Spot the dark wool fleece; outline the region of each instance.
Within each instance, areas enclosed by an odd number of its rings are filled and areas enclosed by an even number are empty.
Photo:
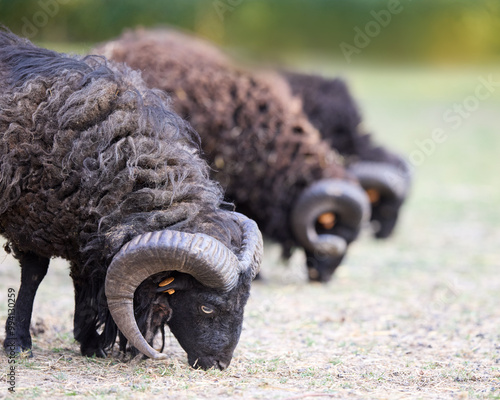
[[[213,176],[222,183],[230,200],[234,201],[239,211],[254,219],[265,234],[282,244],[285,256],[289,255],[291,247],[297,245],[292,236],[288,216],[298,194],[307,186],[320,179],[333,178],[350,179],[341,165],[341,157],[322,140],[318,132],[309,122],[302,110],[300,100],[292,96],[285,80],[276,73],[255,73],[236,66],[212,45],[179,32],[170,30],[144,31],[139,30],[125,34],[120,38],[104,45],[96,50],[113,60],[124,62],[136,69],[140,69],[148,85],[168,92],[174,98],[173,107],[181,115],[189,120],[202,137],[202,147],[215,171]]]
[[[105,305],[104,290],[105,272],[112,258],[124,243],[140,233],[168,228],[190,232],[203,232],[219,239],[233,251],[240,247],[241,232],[236,224],[226,218],[220,209],[222,194],[219,184],[210,180],[208,166],[200,156],[198,135],[171,110],[164,92],[147,89],[139,73],[96,56],[83,57],[63,55],[37,47],[6,32],[0,32],[0,232],[8,241],[7,248],[17,253],[30,251],[44,257],[59,256],[71,261],[71,274],[75,282],[84,285],[87,293],[81,294]],[[97,325],[111,320],[104,305]]]
[[[310,121],[320,132],[323,138],[329,142],[331,146],[340,152],[346,159],[347,163],[362,161],[388,162],[397,166],[402,166],[402,160],[384,148],[375,144],[371,135],[363,132],[362,119],[359,108],[351,94],[347,85],[344,80],[337,78],[330,78],[314,75],[290,72],[284,72],[283,75],[290,85],[293,93],[301,98],[303,102],[303,107]]]

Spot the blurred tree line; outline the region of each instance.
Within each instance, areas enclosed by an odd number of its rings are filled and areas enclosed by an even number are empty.
[[[0,22],[16,33],[38,42],[77,42],[92,43],[107,40],[120,34],[124,29],[139,26],[173,25],[189,30],[225,46],[244,48],[255,56],[276,57],[285,53],[318,54],[351,62],[376,61],[411,63],[482,63],[496,61],[500,58],[500,0],[224,0],[0,0]]]

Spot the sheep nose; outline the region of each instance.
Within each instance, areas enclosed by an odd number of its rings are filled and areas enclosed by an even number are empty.
[[[222,370],[226,369],[229,365],[229,362],[221,361],[219,360],[215,362],[216,366],[221,370]]]

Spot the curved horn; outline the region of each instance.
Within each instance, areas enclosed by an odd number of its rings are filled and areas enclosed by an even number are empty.
[[[105,283],[105,292],[110,312],[119,329],[132,345],[145,355],[154,359],[163,359],[167,356],[158,352],[149,345],[140,332],[135,319],[133,307],[134,292],[141,282],[151,276],[160,272],[175,270],[189,274],[206,286],[228,291],[236,286],[239,274],[237,258],[227,247],[217,240],[207,235],[199,233],[195,234],[176,231],[165,230],[157,232],[141,234],[125,244],[113,259],[107,271]]]
[[[391,164],[384,162],[370,162],[364,161],[353,164],[349,167],[349,171],[355,175],[364,188],[374,188],[379,190],[384,193],[391,195],[399,199],[403,199],[406,197],[410,184],[410,173],[408,169],[399,168]]]
[[[291,220],[292,229],[298,242],[307,250],[313,252],[317,251],[332,256],[339,256],[345,253],[347,245],[357,234],[362,223],[369,219],[370,212],[369,201],[364,191],[356,185],[347,181],[332,179],[318,181],[304,190],[297,200],[292,211]],[[316,222],[319,216],[325,213],[332,213],[339,216],[343,226],[349,229],[352,233],[349,238],[332,233],[318,234],[316,230]]]
[[[252,280],[258,274],[263,256],[263,242],[262,235],[256,223],[242,214],[236,212],[232,212],[240,226],[243,233],[242,248],[238,255],[240,271],[245,271],[250,267],[252,270]]]

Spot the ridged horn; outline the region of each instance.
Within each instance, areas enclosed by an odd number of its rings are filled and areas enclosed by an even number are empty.
[[[335,179],[320,180],[304,190],[295,203],[291,216],[291,226],[297,241],[307,250],[333,256],[339,256],[345,253],[348,243],[356,237],[363,222],[369,220],[370,210],[369,202],[365,192],[358,186],[347,181]],[[319,234],[316,230],[316,222],[319,216],[325,213],[333,213],[338,216],[339,223],[350,233],[346,236],[341,236],[330,232]]]
[[[364,188],[373,188],[378,190],[381,192],[396,198],[402,200],[406,197],[409,189],[411,178],[409,169],[405,168],[401,168],[385,162],[376,162],[362,161],[353,164],[348,168],[350,172],[354,174]]]
[[[232,212],[239,225],[243,233],[242,248],[238,255],[239,265],[240,271],[245,271],[251,267],[252,272],[252,280],[258,274],[263,256],[263,240],[262,235],[256,223],[242,214],[236,212]]]
[[[119,329],[132,345],[145,355],[154,359],[163,359],[167,356],[158,352],[150,346],[140,332],[135,319],[133,307],[134,292],[141,282],[153,275],[165,271],[177,271],[189,274],[206,286],[222,290],[229,291],[237,284],[239,272],[239,260],[224,244],[209,236],[201,233],[193,234],[176,231],[165,230],[160,232],[146,233],[138,236],[123,246],[113,259],[108,269],[105,282],[105,292],[110,312]]]

